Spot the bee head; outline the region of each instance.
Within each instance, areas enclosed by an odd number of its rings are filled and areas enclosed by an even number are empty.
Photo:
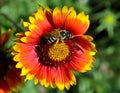
[[[63,40],[64,39],[70,39],[71,37],[71,36],[70,32],[66,31],[67,30],[62,30],[60,33],[60,34]]]

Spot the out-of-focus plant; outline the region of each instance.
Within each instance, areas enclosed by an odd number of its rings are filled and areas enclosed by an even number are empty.
[[[116,26],[118,26],[118,18],[120,18],[120,15],[116,14],[109,9],[107,9],[103,11],[99,13],[98,13],[95,15],[94,16],[99,20],[99,24],[100,24],[96,29],[98,33],[104,30],[105,28],[107,30],[108,34],[108,35],[110,38],[114,36],[114,31]]]

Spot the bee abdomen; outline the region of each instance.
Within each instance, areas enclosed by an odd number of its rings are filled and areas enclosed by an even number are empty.
[[[49,37],[47,40],[48,45],[49,44],[54,43],[57,39],[54,37]]]

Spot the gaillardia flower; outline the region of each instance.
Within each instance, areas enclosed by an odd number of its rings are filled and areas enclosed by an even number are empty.
[[[26,75],[26,80],[30,80],[35,77],[35,83],[36,85],[39,81],[43,86],[47,87],[50,86],[53,88],[58,87],[61,91],[65,88],[69,89],[70,85],[74,85],[76,84],[76,80],[74,75],[71,71],[85,72],[93,67],[92,63],[94,62],[94,58],[92,57],[95,53],[96,51],[95,46],[91,41],[94,39],[90,36],[86,35],[84,35],[87,30],[89,26],[89,19],[87,15],[86,15],[82,12],[77,15],[76,12],[72,6],[69,10],[65,5],[62,9],[61,9],[57,7],[53,10],[49,9],[48,7],[43,9],[44,8],[39,8],[38,11],[31,16],[29,18],[30,22],[24,22],[24,26],[27,30],[23,33],[19,33],[17,34],[18,38],[16,40],[14,47],[13,46],[14,52],[12,53],[14,56],[14,60],[18,62],[16,66],[18,68],[22,68],[22,72],[21,75]]]
[[[20,74],[21,70],[16,68],[15,69],[16,62],[13,61],[13,58],[8,56],[10,53],[6,52],[8,50],[4,49],[4,46],[9,39],[11,34],[11,30],[10,29],[5,33],[3,34],[1,30],[0,31],[0,93],[11,93],[12,90],[16,90],[17,87],[23,83],[23,77],[20,76]]]

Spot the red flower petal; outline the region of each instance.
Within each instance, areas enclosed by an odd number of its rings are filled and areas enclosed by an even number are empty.
[[[92,68],[91,65],[92,67],[93,58],[91,57],[89,52],[87,53],[88,52],[84,53],[77,52],[73,59],[68,66],[71,68],[72,69],[76,71],[82,72],[86,72],[86,71],[91,69]],[[69,65],[70,65],[71,66],[69,66]]]
[[[69,31],[74,35],[81,35],[83,34],[87,31],[88,27],[88,26],[85,22],[83,25],[82,21],[79,20],[75,18],[69,18],[71,19],[67,19],[65,23],[65,29]]]
[[[78,36],[80,37],[75,37],[76,42],[77,40],[78,47],[82,48],[81,47],[84,49],[89,50],[87,51],[92,51],[96,52],[95,45],[91,42],[92,38],[93,37],[87,36]]]

